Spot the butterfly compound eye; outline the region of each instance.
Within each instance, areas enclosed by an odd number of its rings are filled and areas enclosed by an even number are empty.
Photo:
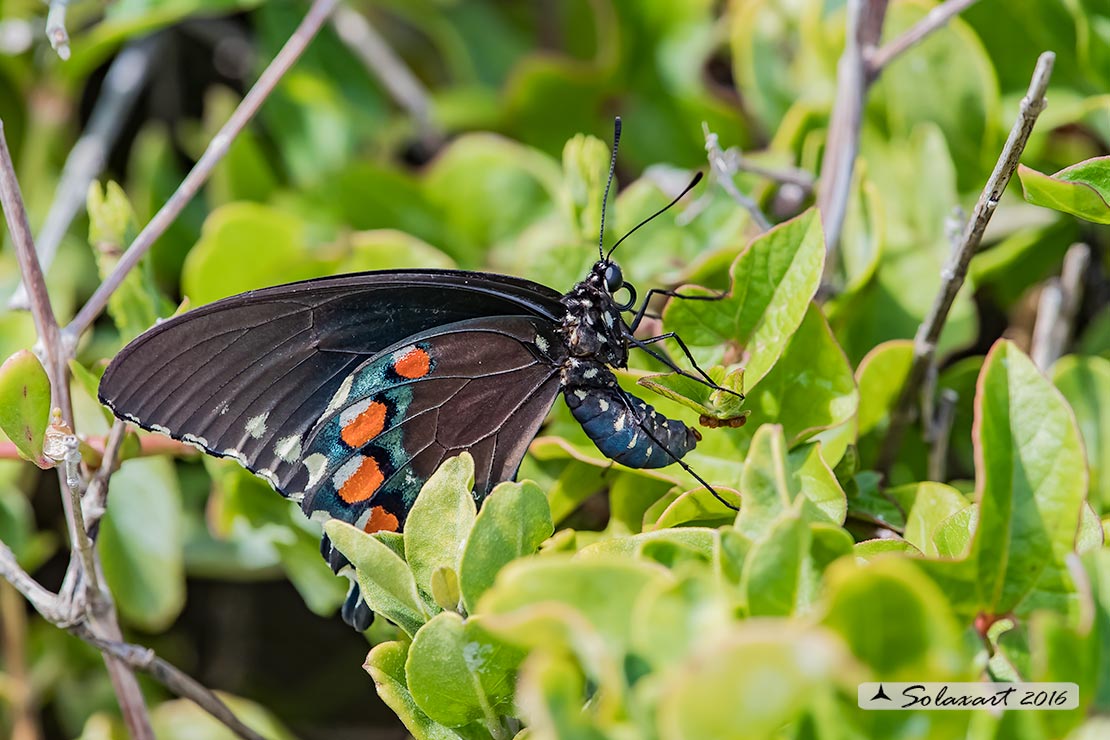
[[[605,279],[606,285],[610,293],[614,293],[624,285],[623,276],[621,269],[616,263],[611,263],[606,267],[605,274]]]

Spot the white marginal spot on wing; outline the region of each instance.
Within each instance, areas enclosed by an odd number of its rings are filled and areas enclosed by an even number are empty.
[[[604,399],[599,399],[599,407],[602,412],[608,412],[610,405],[608,401]]]
[[[129,413],[124,413],[123,416],[126,420],[136,424],[141,424],[140,419],[134,415]]]
[[[209,448],[208,442],[204,437],[200,437],[186,432],[182,437],[181,441],[202,451],[203,452],[207,452]]]
[[[372,514],[372,507],[368,507],[358,518],[352,525],[358,528],[364,530]]]
[[[625,423],[626,418],[624,413],[620,413],[617,418],[614,424],[614,430],[618,432],[623,430]]]
[[[169,429],[161,425],[155,424],[150,425],[150,430],[156,432],[169,436],[171,433]]]
[[[303,500],[306,494],[302,491],[303,492],[293,492],[288,494],[287,498],[296,503],[300,504]]]
[[[309,516],[310,519],[321,523],[325,523],[333,518],[331,515],[326,509],[315,509]]]
[[[359,469],[364,459],[362,455],[355,455],[345,462],[333,475],[332,482],[336,490],[340,490],[343,486]]]
[[[354,374],[352,373],[345,378],[333,396],[322,416],[326,416],[339,409],[345,402],[350,393],[353,384]]]
[[[257,471],[256,474],[257,475],[265,480],[276,490],[278,485],[278,477],[272,470],[263,468]]]
[[[250,418],[245,427],[248,434],[253,438],[258,439],[265,435],[266,431],[266,422],[269,413],[268,411]]]
[[[315,453],[305,458],[302,462],[309,474],[309,479],[307,488],[312,488],[320,481],[326,469],[328,460],[326,456],[322,453]]]
[[[220,453],[221,455],[235,460],[245,466],[247,462],[245,455],[238,450],[231,448],[229,448],[224,450]]]
[[[340,415],[340,422],[341,428],[345,428],[355,420],[360,415],[368,409],[374,400],[368,398],[345,408]]]
[[[301,439],[299,435],[290,435],[279,440],[275,446],[275,451],[279,458],[286,462],[293,463],[301,456]]]

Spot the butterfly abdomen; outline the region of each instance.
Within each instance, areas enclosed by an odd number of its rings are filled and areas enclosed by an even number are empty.
[[[618,463],[635,468],[658,468],[674,463],[692,449],[700,439],[699,433],[681,422],[661,415],[651,406],[620,388],[613,373],[604,365],[595,361],[574,359],[564,369],[564,395],[572,414],[601,452]]]

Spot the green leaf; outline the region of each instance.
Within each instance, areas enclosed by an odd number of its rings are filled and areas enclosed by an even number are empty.
[[[529,738],[548,740],[557,738],[561,740],[607,740],[608,736],[599,729],[591,716],[582,710],[586,692],[586,681],[580,669],[567,656],[557,653],[537,652],[531,655],[523,668],[518,691],[518,701],[522,716],[529,725]]]
[[[937,126],[942,131],[953,159],[961,164],[957,171],[962,189],[981,188],[981,178],[988,173],[998,147],[999,133],[994,122],[998,119],[999,91],[994,68],[975,33],[957,16],[915,46],[913,59],[899,59],[886,67],[868,97],[868,116],[893,141],[909,135],[921,123]],[[922,20],[933,7],[933,3],[915,0],[891,5],[884,22],[884,36],[890,39]],[[957,68],[961,73],[953,77],[942,88],[934,84],[936,70]]]
[[[904,533],[905,539],[927,556],[940,556],[935,538],[941,525],[950,517],[968,506],[968,500],[957,490],[944,484],[935,482],[922,482],[888,490],[887,495],[899,502],[908,513]]]
[[[1090,502],[1100,512],[1110,512],[1110,410],[1110,360],[1100,357],[1065,356],[1052,367],[1052,380],[1074,411],[1083,439],[1087,457],[1090,476]]]
[[[794,514],[786,514],[775,520],[745,558],[741,586],[746,595],[748,610],[752,616],[790,616],[807,601],[802,584],[805,561],[811,542],[809,525],[800,517]]]
[[[668,571],[657,565],[613,557],[570,558],[552,555],[518,560],[503,568],[494,585],[480,599],[476,612],[483,614],[505,614],[529,605],[551,602],[567,606],[578,612],[613,646],[624,646],[627,641],[631,616],[628,607],[647,584],[658,579],[670,580]]]
[[[135,224],[136,218],[129,200],[121,187],[113,181],[109,181],[102,193],[97,181],[90,184],[87,197],[87,208],[90,222],[89,241],[93,248],[100,277],[104,279],[114,270],[124,250],[136,234]],[[159,316],[171,310],[157,289],[148,260],[144,260],[140,269],[129,271],[119,288],[110,296],[107,309],[124,340],[130,340],[153,325]]]
[[[980,375],[976,400],[975,448],[977,464],[976,490],[980,508],[968,559],[949,562],[927,562],[927,569],[950,595],[952,605],[959,610],[997,615],[1026,612],[1024,601],[1034,593],[1042,579],[1060,581],[1052,590],[1074,593],[1074,586],[1067,582],[1064,560],[1074,550],[1087,483],[1087,471],[1079,433],[1071,411],[1060,394],[1013,344],[1002,339],[992,347]],[[946,554],[943,539],[934,535],[940,553]]]
[[[148,631],[157,632],[165,629],[176,619],[185,603],[185,580],[183,546],[184,526],[180,491],[172,462],[163,456],[126,460],[111,479],[106,513],[102,521],[98,545],[105,578],[121,614],[128,622]]]
[[[870,680],[916,681],[972,680],[974,667],[962,641],[961,626],[948,604],[945,594],[909,560],[887,556],[863,565],[848,559],[836,564],[826,574],[826,613],[821,622],[842,636],[855,657],[874,671]]]
[[[665,327],[680,334],[702,364],[720,364],[723,359],[744,365],[748,387],[755,387],[778,361],[792,335],[802,322],[820,281],[825,252],[821,222],[814,209],[792,220],[779,225],[755,239],[733,264],[731,270],[731,287],[727,296],[720,301],[672,299],[663,313]],[[714,295],[712,291],[692,286],[680,291],[688,295]]]
[[[374,680],[378,694],[404,724],[407,730],[418,740],[464,740],[464,736],[436,722],[427,716],[415,701],[408,687],[405,670],[409,644],[402,642],[383,642],[373,647],[367,656],[364,667]]]
[[[511,711],[515,671],[524,656],[522,652],[495,639],[480,627],[480,619],[474,618],[465,621],[455,612],[443,612],[421,627],[410,646],[405,668],[409,689],[416,704],[432,719],[450,727],[456,727],[483,720],[492,728],[499,725],[499,715]]]
[[[738,626],[724,639],[713,641],[694,654],[679,668],[668,673],[659,693],[659,736],[674,740],[743,740],[777,737],[783,726],[795,719],[825,696],[831,696],[838,685],[854,690],[850,660],[840,640],[830,632],[794,623],[753,620]]]
[[[286,211],[250,203],[234,203],[217,209],[211,213],[205,222],[201,239],[189,253],[182,274],[182,290],[196,306],[245,291],[281,283],[321,276],[330,273],[330,265],[311,253],[306,242],[306,225],[297,217]]]
[[[160,740],[196,740],[201,737],[207,740],[234,740],[239,736],[195,703],[186,699],[176,699],[160,703],[152,709],[150,718],[155,735]],[[295,735],[289,731],[269,709],[245,699],[219,692],[219,699],[225,703],[238,719],[264,737],[273,740],[295,740]]]
[[[707,578],[689,570],[674,583],[656,582],[643,592],[633,608],[634,618],[631,635],[631,644],[636,653],[652,663],[656,669],[681,662],[700,646],[719,638],[724,632],[735,624],[731,600]]]
[[[467,609],[473,612],[481,596],[492,586],[499,571],[512,561],[537,551],[541,543],[554,532],[550,510],[543,492],[533,483],[525,481],[520,483],[505,482],[494,488],[484,502],[465,543],[459,568],[459,586]]]
[[[51,388],[46,372],[34,354],[28,350],[19,350],[0,365],[0,429],[15,445],[20,456],[44,469],[53,467],[53,462],[43,457],[43,440],[50,416]]]
[[[1110,224],[1110,157],[1098,157],[1075,164],[1052,175],[1047,175],[1020,164],[1018,174],[1022,184],[1024,197],[1030,203],[1077,216],[1091,222],[1103,224]]]
[[[397,553],[379,539],[341,520],[331,519],[323,527],[333,545],[354,565],[362,597],[370,608],[396,624],[411,637],[427,620],[425,606],[408,565]]]
[[[439,566],[432,574],[430,586],[430,594],[438,607],[446,611],[458,611],[462,605],[458,576],[454,570],[446,566]]]
[[[693,525],[708,526],[720,526],[732,523],[736,517],[736,511],[741,504],[741,497],[736,491],[720,486],[715,487],[719,498],[703,486],[684,492],[667,505],[655,520],[645,525],[654,530],[664,530],[678,526],[688,527]]]
[[[430,595],[432,573],[442,566],[458,571],[461,557],[476,516],[476,506],[472,491],[474,483],[474,462],[469,453],[464,452],[445,461],[422,487],[406,519],[404,541],[405,559],[419,588]]]
[[[734,393],[711,388],[703,381],[675,373],[652,375],[637,379],[638,384],[696,411],[703,416],[726,422],[725,426],[741,426],[749,413],[741,408],[744,402],[743,392],[744,378],[744,369],[737,369],[730,372],[722,366],[714,366],[707,371],[710,378],[721,387]],[[704,426],[715,426],[711,422],[707,425],[703,419]]]
[[[375,229],[352,233],[347,238],[348,253],[336,268],[336,272],[359,272],[363,271],[408,268],[420,268],[451,269],[456,267],[455,262],[446,254],[422,240],[404,232],[392,229]]]
[[[850,419],[856,410],[859,396],[848,361],[833,335],[820,309],[811,304],[775,366],[758,385],[751,388],[746,403],[752,414],[749,425],[737,430],[719,431],[741,439],[751,436],[760,424],[775,423],[782,425],[789,445],[793,446],[810,438],[817,432],[834,427]]]

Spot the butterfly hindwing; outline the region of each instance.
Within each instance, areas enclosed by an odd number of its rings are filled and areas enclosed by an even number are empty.
[[[216,455],[232,457],[286,493],[303,457],[300,440],[321,417],[345,379],[369,358],[405,338],[442,325],[479,317],[527,314],[552,322],[560,311],[558,294],[543,286],[515,278],[457,271],[388,271],[331,277],[254,291],[206,305],[155,326],[119,353],[106,371],[100,387],[100,399],[118,415],[147,429],[162,432]]]
[[[290,480],[291,489],[304,490],[303,508],[311,515],[339,518],[369,530],[399,529],[421,486],[444,460],[465,450],[475,459],[475,494],[482,498],[497,482],[512,478],[529,444],[559,391],[563,348],[551,323],[531,316],[476,318],[443,326],[411,337],[371,358],[345,379],[320,420],[304,438],[302,467]]]

